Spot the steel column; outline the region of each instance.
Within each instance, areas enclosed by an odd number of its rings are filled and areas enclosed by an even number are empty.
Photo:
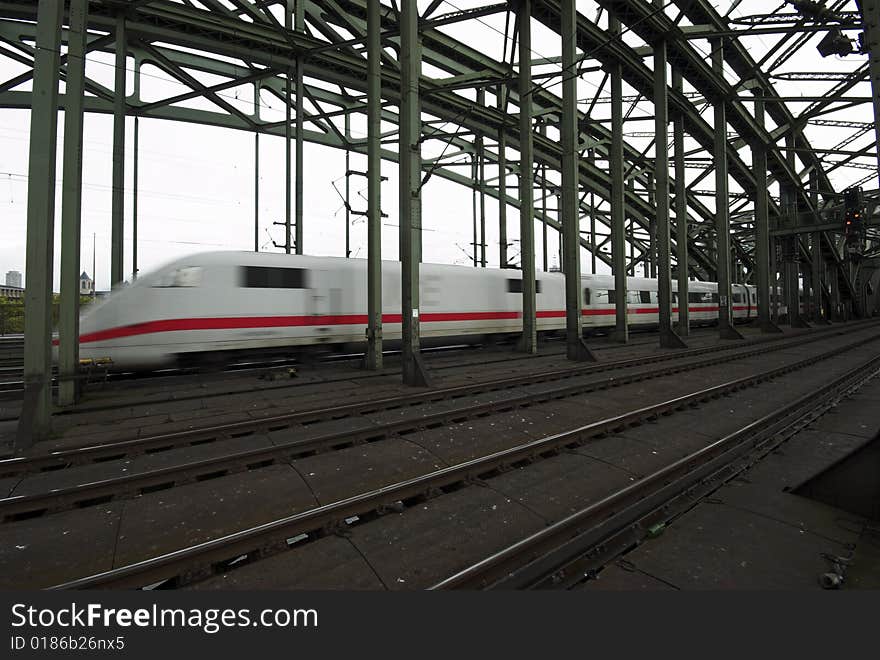
[[[291,185],[293,163],[291,151],[292,129],[292,76],[298,77],[299,68],[299,60],[297,60],[296,72],[287,69],[284,81],[285,85],[285,122],[284,126],[285,180],[285,215],[284,228],[285,232],[284,247],[286,255],[292,252],[292,237],[293,205]],[[295,0],[287,0],[284,13],[285,25],[285,30],[291,30],[295,11]],[[297,96],[296,104],[298,121],[301,115],[300,100]],[[301,175],[301,170],[297,165],[296,174],[297,180]]]
[[[822,324],[827,323],[824,311],[822,291],[822,277],[823,263],[821,246],[822,232],[812,232],[811,237],[811,278],[812,310],[811,321]],[[810,174],[810,196],[813,209],[819,209],[819,180],[818,173],[814,169]]]
[[[477,201],[478,193],[476,185],[472,185],[472,192],[472,259],[474,268],[479,266],[479,253],[478,220]],[[476,183],[478,176],[477,154],[473,154],[471,158],[471,179],[473,183]]]
[[[381,38],[380,0],[368,0],[367,46],[368,50],[368,96],[367,101],[368,137],[367,175],[368,193],[367,234],[367,303],[368,314],[366,368],[373,370],[381,369],[383,364],[382,343],[382,272],[381,249],[381,105]]]
[[[623,343],[628,343],[627,304],[627,281],[626,229],[623,133],[622,86],[622,65],[616,61],[608,66],[611,89],[611,143],[609,152],[611,183],[610,205],[611,217],[611,232],[612,266],[615,283],[615,329],[613,335],[614,340]],[[621,27],[619,20],[609,17],[609,31],[613,39],[618,37]]]
[[[783,251],[784,287],[788,318],[788,322],[791,327],[809,327],[802,319],[800,311],[799,272],[799,240],[797,235],[783,237]],[[789,217],[787,222],[793,223],[798,211],[797,192],[793,184],[785,184],[781,190],[783,201],[783,212]],[[795,139],[793,134],[787,134],[786,139],[786,159],[794,172],[795,170]]]
[[[533,133],[532,124],[531,32],[531,0],[521,0],[519,10],[519,46],[520,156],[519,189],[521,266],[522,274],[522,306],[523,332],[519,344],[520,350],[532,354],[537,353],[537,340],[534,229]],[[541,222],[544,228],[544,267],[547,271],[546,223]]]
[[[591,190],[589,195],[590,203],[589,202],[590,209],[589,213],[590,225],[590,242],[591,248],[590,252],[591,258],[591,273],[596,275],[597,265],[596,230],[596,208],[595,193]],[[595,150],[591,148],[588,151],[588,158],[592,166],[595,166]]]
[[[415,2],[403,2],[401,6],[400,16],[401,32],[401,104],[399,142],[400,244],[402,311],[402,351],[403,383],[410,385],[424,386],[429,384],[420,353],[419,310],[419,269],[421,258],[420,240],[421,226],[421,174],[419,81],[421,66],[420,37],[418,31],[418,9]]]
[[[719,306],[719,336],[723,339],[742,339],[742,335],[733,327],[731,311],[730,245],[727,146],[726,98],[717,98],[714,104],[714,138],[716,222],[716,241],[717,247],[716,258]],[[711,40],[713,70],[720,76],[723,76],[723,42],[719,39]]]
[[[62,18],[64,3],[53,0],[39,0],[38,9],[29,148],[26,253],[24,378],[24,400],[15,443],[17,449],[27,448],[37,439],[45,437],[50,429],[52,399],[51,384],[52,362],[51,342],[55,188],[58,91]]]
[[[543,268],[544,272],[549,272],[548,228],[546,220],[547,216],[547,198],[548,192],[546,184],[546,178],[547,168],[545,163],[540,164],[541,174],[541,198],[542,220],[541,226],[542,228]],[[543,138],[546,136],[546,122],[542,119],[539,124],[539,131]],[[522,60],[520,66],[522,71]]]
[[[666,348],[683,348],[687,347],[672,327],[672,264],[669,231],[669,108],[667,104],[666,41],[658,41],[654,46],[654,197],[656,242],[657,300],[659,307],[660,345]]]
[[[303,150],[304,136],[304,110],[303,106],[304,90],[304,63],[303,56],[299,55],[296,60],[295,102],[296,106],[295,141],[295,223],[294,250],[296,254],[303,255],[303,231],[304,197],[303,186],[304,164]],[[305,0],[297,0],[294,26],[296,33],[303,33],[305,29],[304,18],[304,8]]]
[[[507,232],[507,188],[506,179],[507,173],[506,150],[506,132],[503,119],[498,132],[498,157],[499,215],[499,267],[504,269],[507,265],[507,243],[508,239]],[[498,108],[503,117],[506,117],[506,101],[507,89],[505,85],[499,85],[497,98]]]
[[[63,165],[61,249],[61,297],[59,319],[59,376],[58,403],[62,406],[75,404],[79,396],[79,305],[82,180],[82,158],[85,52],[87,41],[88,0],[71,0],[69,10],[68,55],[65,100],[64,156]]]
[[[477,184],[479,196],[479,221],[480,231],[479,235],[480,245],[480,266],[485,268],[487,263],[486,254],[486,210],[485,187],[485,151],[484,138],[482,134],[477,134],[475,138],[475,144],[477,159]],[[485,106],[485,91],[482,87],[477,94],[477,101],[480,106]]]
[[[138,274],[138,210],[139,202],[138,198],[139,188],[139,118],[136,114],[133,120],[133,154],[132,203],[132,282],[136,281]],[[134,97],[140,100],[141,71],[136,59],[134,65]]]
[[[646,278],[657,279],[657,221],[656,217],[648,218],[648,255],[644,262],[644,270]],[[655,188],[654,175],[646,174],[647,183],[646,190],[648,197],[649,204],[656,207],[655,196]],[[657,120],[655,111],[655,126]]]
[[[115,288],[123,282],[124,208],[125,152],[126,86],[126,31],[124,14],[118,14],[116,21],[115,69],[112,168],[112,207],[111,230],[111,287]]]
[[[346,143],[345,154],[345,247],[344,254],[345,258],[349,258],[351,253],[350,246],[351,205],[350,196],[350,180],[351,176],[350,157],[350,114],[346,113],[344,117],[344,134]]]
[[[254,251],[259,253],[259,184],[260,136],[259,131],[255,131],[254,136]],[[255,120],[259,121],[260,97],[260,86],[259,81],[254,81],[254,116]]]
[[[687,206],[686,191],[684,136],[684,115],[677,113],[673,119],[675,182],[675,213],[677,242],[676,246],[677,263],[678,315],[677,334],[683,338],[690,334],[689,319],[688,236]],[[683,93],[683,78],[679,69],[673,67],[672,76],[673,89],[678,93]]]
[[[670,348],[683,348],[687,346],[674,331],[672,321],[671,270],[671,257],[669,193],[668,96],[666,60],[666,42],[661,40],[653,45],[654,65],[655,146],[654,183],[656,246],[656,276],[658,280],[659,328],[660,346]]]
[[[566,299],[566,339],[568,359],[577,361],[596,360],[582,338],[582,284],[580,274],[579,194],[578,169],[577,78],[577,64],[575,60],[576,30],[576,15],[575,0],[563,0],[561,28],[562,36],[562,74],[563,84],[561,129],[562,213],[563,247]]]
[[[756,184],[754,201],[756,238],[755,242],[754,265],[756,276],[755,284],[757,291],[757,322],[762,333],[782,332],[772,321],[770,300],[771,290],[770,275],[771,271],[770,254],[771,241],[769,231],[769,204],[767,154],[766,144],[761,140],[756,140],[751,146],[753,169]],[[754,117],[759,128],[764,129],[764,91],[759,88],[754,91],[756,95]]]
[[[132,283],[137,279],[138,267],[138,191],[139,169],[139,119],[136,115],[133,120],[133,165],[132,190]]]

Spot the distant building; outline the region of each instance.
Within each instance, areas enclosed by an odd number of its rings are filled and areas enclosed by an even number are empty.
[[[15,299],[24,299],[24,290],[22,287],[6,285],[4,286],[0,286],[0,298]]]
[[[84,270],[80,277],[80,295],[93,295],[95,291],[94,284],[93,280],[89,276]]]
[[[12,287],[20,289],[22,288],[22,274],[17,271],[8,271],[6,274],[6,285]]]

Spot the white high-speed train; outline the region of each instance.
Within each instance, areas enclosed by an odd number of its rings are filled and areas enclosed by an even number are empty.
[[[209,252],[177,260],[119,290],[85,311],[80,322],[80,358],[111,358],[114,368],[151,369],[224,360],[239,352],[250,358],[283,351],[288,353],[317,345],[363,349],[367,319],[367,260],[248,252]],[[487,335],[501,335],[521,332],[521,274],[517,270],[422,264],[420,272],[420,332],[424,345],[480,339]],[[614,279],[610,276],[583,275],[583,321],[585,329],[613,326],[615,321]],[[540,334],[565,329],[564,275],[544,272],[537,274],[537,327]],[[400,262],[383,261],[383,339],[390,345],[401,336]],[[628,321],[632,326],[658,324],[657,280],[627,278]],[[717,284],[709,282],[689,282],[688,304],[692,323],[710,323],[718,318]],[[733,317],[744,319],[756,316],[756,288],[735,283],[732,288]],[[673,319],[677,317],[680,302],[673,293]]]

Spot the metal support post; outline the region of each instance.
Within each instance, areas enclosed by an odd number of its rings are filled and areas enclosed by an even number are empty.
[[[292,132],[292,97],[294,92],[292,79],[297,74],[288,67],[285,73],[284,81],[285,87],[285,116],[284,133],[285,175],[285,214],[284,227],[285,233],[284,246],[286,254],[291,254],[292,248],[293,202],[292,198],[291,181],[293,174],[292,167],[293,167],[291,150]],[[287,0],[284,14],[286,31],[292,29],[295,11],[295,0]],[[297,97],[296,105],[298,121],[301,114],[301,106]],[[301,171],[297,165],[296,174],[298,179],[301,175]],[[297,72],[299,68],[299,61],[297,61]]]
[[[258,129],[254,134],[254,252],[259,252],[259,187],[260,135]],[[259,121],[260,95],[260,86],[259,81],[254,81],[254,114],[255,120]]]
[[[575,0],[562,0],[562,65],[563,89],[561,127],[562,158],[562,219],[566,301],[566,338],[568,359],[576,361],[595,361],[595,357],[585,343],[582,336],[582,285],[580,273],[579,192],[578,181],[578,130],[575,47],[576,41],[576,15]]]
[[[519,193],[520,209],[520,238],[522,281],[522,306],[523,332],[519,344],[520,351],[532,354],[537,352],[536,292],[534,236],[534,199],[532,109],[531,44],[531,0],[521,0],[519,10],[519,50],[520,156]],[[542,223],[544,227],[544,252],[545,272],[547,259],[546,238],[546,224]]]
[[[482,134],[477,134],[475,140],[476,144],[477,166],[477,181],[479,196],[479,209],[480,231],[479,235],[480,245],[480,266],[485,268],[487,263],[486,256],[486,215],[485,184],[485,149],[484,138]],[[485,106],[485,89],[479,88],[477,95],[477,101],[480,106]]]
[[[304,255],[303,236],[304,195],[303,190],[304,164],[303,148],[304,138],[304,59],[301,55],[296,58],[295,102],[296,106],[295,135],[295,205],[294,209],[295,221],[294,250],[296,255]],[[294,24],[294,28],[297,33],[303,33],[305,29],[304,18],[304,8],[305,0],[297,0]],[[289,176],[287,182],[289,187]]]
[[[820,324],[827,324],[822,291],[822,273],[824,264],[822,256],[821,243],[822,236],[821,232],[813,232],[811,236],[811,278],[812,310],[811,321]],[[814,169],[810,174],[810,196],[813,209],[819,209],[819,180],[818,173]]]
[[[797,235],[783,237],[783,250],[784,288],[789,325],[794,328],[810,327],[802,318],[800,310],[799,273],[799,240]],[[786,184],[781,187],[782,200],[784,212],[789,218],[788,222],[793,223],[798,211],[797,198],[797,191],[792,184]],[[786,158],[793,171],[795,168],[795,141],[793,133],[786,136]]]
[[[547,216],[547,198],[548,192],[546,184],[546,180],[547,169],[546,164],[542,163],[540,167],[541,171],[541,187],[542,225],[543,268],[544,272],[549,272],[548,227],[546,220]],[[539,131],[543,138],[546,136],[546,122],[541,120],[539,126]],[[522,61],[520,65],[522,67]]]
[[[503,118],[498,133],[498,166],[499,208],[499,267],[504,269],[507,265],[507,188],[506,134]],[[506,115],[506,99],[507,89],[505,84],[498,86],[497,99],[498,108],[504,118]]]
[[[628,343],[627,304],[627,273],[625,198],[623,134],[622,81],[622,65],[616,60],[609,67],[611,90],[611,141],[609,157],[610,161],[611,191],[610,195],[612,266],[615,283],[615,329],[612,336],[616,342]],[[609,18],[609,32],[615,36],[620,33],[621,25],[618,19]]]
[[[751,145],[753,168],[755,179],[755,226],[756,230],[755,247],[755,263],[757,298],[758,309],[757,314],[758,325],[762,333],[777,333],[781,331],[771,319],[771,307],[770,303],[771,289],[770,276],[771,272],[770,253],[771,241],[769,231],[769,203],[767,157],[766,145],[763,139],[758,139]],[[763,90],[759,88],[755,90],[755,121],[762,130],[764,127],[764,109]]]
[[[590,252],[591,260],[591,273],[596,274],[597,267],[596,228],[596,222],[595,195],[592,189],[589,194],[590,202],[590,209],[589,213],[590,225],[590,242],[591,248]],[[591,164],[595,167],[595,151],[591,147],[588,151],[588,158]]]
[[[687,348],[686,344],[674,331],[672,321],[670,221],[669,205],[668,118],[666,54],[666,42],[662,40],[653,45],[654,55],[655,152],[654,181],[656,248],[656,276],[658,280],[659,328],[660,346],[668,348]]]
[[[772,279],[771,284],[771,301],[770,305],[771,317],[771,322],[778,327],[779,323],[780,298],[779,283],[779,269],[778,260],[779,243],[776,237],[770,236],[770,274]]]
[[[39,0],[38,10],[29,147],[26,255],[24,378],[24,399],[15,442],[16,449],[25,449],[49,433],[51,421],[52,395],[51,387],[52,359],[51,344],[55,182],[59,68],[60,62],[61,28],[64,4],[55,0]]]
[[[367,104],[368,132],[367,141],[368,153],[367,174],[368,182],[367,253],[367,304],[368,314],[366,368],[372,370],[380,370],[383,364],[382,343],[382,272],[381,249],[381,54],[381,38],[380,0],[368,0],[368,23],[367,36],[368,58],[368,93]]]
[[[139,202],[138,198],[139,190],[139,118],[136,114],[134,118],[133,143],[132,212],[132,283],[137,279],[139,269],[138,264],[138,218]],[[135,59],[134,70],[134,98],[140,100],[141,73],[139,64]]]
[[[719,336],[723,339],[743,339],[742,335],[733,326],[731,311],[730,243],[727,151],[726,98],[718,98],[714,104],[714,146],[716,197],[716,240],[717,244],[716,259],[719,307]],[[712,39],[711,43],[713,68],[718,75],[723,75],[723,43],[721,39]]]
[[[345,157],[345,247],[344,254],[345,258],[349,258],[351,253],[350,246],[351,201],[350,200],[350,179],[351,175],[350,154],[350,116],[347,112],[344,117],[344,133],[346,142]]]
[[[419,83],[421,64],[420,39],[418,31],[418,8],[415,2],[401,3],[400,21],[401,29],[401,100],[399,144],[400,230],[401,283],[402,299],[402,344],[403,382],[408,385],[421,386],[431,386],[420,353],[419,310],[419,269],[421,258],[420,239],[421,227],[421,172]]]
[[[472,189],[472,256],[473,266],[477,267],[479,263],[479,251],[478,222],[477,199],[478,195],[477,186],[473,184]],[[471,181],[476,184],[478,177],[477,155],[473,154],[471,158]]]
[[[645,278],[657,279],[657,217],[648,219],[649,229],[649,239],[648,256],[644,263]],[[655,207],[655,187],[654,176],[647,174],[647,191],[649,204]]]
[[[824,271],[824,261],[822,256],[821,243],[822,236],[821,232],[813,232],[811,240],[812,271],[811,284],[813,300],[813,309],[812,320],[817,323],[822,324],[827,324],[827,315],[824,300],[822,283]]]
[[[71,0],[69,12],[68,55],[65,101],[64,155],[63,164],[61,250],[61,298],[59,318],[59,374],[58,403],[62,406],[74,405],[79,397],[79,307],[82,175],[83,109],[84,101],[85,50],[87,43],[87,0]]]
[[[139,169],[139,119],[136,115],[133,120],[134,124],[133,137],[133,166],[132,191],[132,283],[137,279],[138,269],[138,191]]]
[[[675,181],[675,212],[677,244],[677,281],[678,315],[677,334],[683,338],[690,334],[689,322],[688,237],[687,207],[686,192],[684,134],[684,116],[677,113],[673,120]],[[673,89],[681,94],[683,90],[683,78],[680,70],[673,68],[672,77]]]
[[[115,288],[123,283],[124,205],[125,155],[126,84],[126,38],[125,19],[123,14],[119,14],[116,19],[115,70],[112,169],[111,267],[111,287]]]
[[[844,320],[842,315],[840,290],[839,281],[839,274],[837,270],[839,266],[835,265],[832,271],[830,279],[830,296],[831,300],[830,309],[830,315],[833,320],[838,321]]]

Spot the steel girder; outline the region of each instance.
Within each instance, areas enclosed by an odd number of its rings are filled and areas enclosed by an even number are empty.
[[[145,41],[164,41],[240,59],[251,64],[247,67],[227,65],[238,77],[229,86],[260,79],[263,87],[274,88],[281,84],[275,72],[286,70],[295,58],[291,54],[308,55],[306,74],[363,92],[367,61],[350,45],[334,46],[302,34],[286,32],[269,18],[270,11],[261,11],[245,2],[237,3],[254,23],[245,21],[218,2],[214,14],[178,4],[156,1],[135,6],[128,19],[129,33]],[[455,122],[470,131],[492,136],[503,126],[514,149],[518,144],[514,122],[496,109],[479,106],[446,89],[445,81],[433,81],[424,77],[424,112]],[[491,60],[436,30],[425,29],[425,60],[455,75],[485,71],[486,82],[496,84],[509,74],[509,65]],[[607,35],[583,16],[578,17],[578,45],[601,61],[618,57],[624,64],[624,79],[650,100],[653,74],[642,62],[640,53],[619,42],[606,43]],[[279,125],[272,126],[244,117],[162,106],[140,107],[132,104],[128,112],[141,116],[180,119],[283,135]],[[683,45],[675,43],[679,63],[691,84],[702,81],[705,95],[728,92],[729,85],[705,70],[704,63]],[[365,1],[322,2],[324,20],[345,21],[343,28],[355,35],[365,29]],[[670,110],[684,116],[688,132],[705,148],[711,144],[712,132],[689,98],[670,91]],[[580,185],[608,200],[610,184],[608,174],[582,159],[580,165]],[[116,14],[126,3],[105,1],[92,3],[92,27],[111,32]],[[150,45],[154,56],[159,52],[179,65],[216,73],[222,61],[208,58],[197,68],[194,55]],[[629,191],[626,198],[627,212],[643,228],[654,213],[648,200]],[[536,134],[535,161],[554,167],[560,161],[557,144]],[[580,130],[596,141],[595,149],[606,154],[610,131],[583,116]],[[324,144],[361,150],[359,144],[339,139],[328,120],[326,132],[310,131],[307,138]],[[388,58],[382,96],[393,103],[400,91],[395,59]],[[0,15],[34,20],[32,2],[0,2]],[[742,104],[734,103],[730,124],[747,134],[760,135]],[[748,168],[731,148],[731,174],[745,190],[754,185]],[[535,17],[552,27],[558,22],[558,2],[536,1]],[[712,259],[694,242],[691,255],[696,271],[704,276],[713,269]],[[559,105],[558,97],[542,92],[534,95],[538,112],[555,112]],[[89,88],[98,98],[87,98],[87,109],[105,111],[101,102],[113,99],[110,90]],[[678,30],[665,15],[657,15],[655,21],[641,20],[656,34],[660,30]],[[777,149],[770,169],[776,177],[793,177]],[[0,104],[25,108],[27,93],[8,93],[0,97]],[[628,146],[625,153],[630,169],[648,170],[640,153]],[[473,187],[474,182],[446,167],[433,169],[439,175]],[[712,217],[712,212],[691,195],[688,206],[706,221]],[[599,2],[616,6],[626,23],[626,11],[639,10],[639,2]],[[383,20],[393,32],[397,17],[392,9],[383,6]],[[581,243],[609,264],[610,259],[585,239]],[[464,152],[474,147],[466,140],[454,139],[456,148]],[[309,88],[314,97],[329,101],[327,90]],[[113,38],[99,37],[91,46],[107,48]],[[362,102],[348,100],[346,111],[362,107]],[[312,20],[318,20],[315,3],[307,4]],[[748,65],[747,57],[733,48],[733,54]],[[741,257],[748,257],[745,246],[737,246]],[[382,156],[395,161],[396,154],[384,151]],[[643,259],[647,247],[637,242]],[[392,122],[396,117],[386,111],[383,116]],[[490,187],[485,192],[497,197],[497,191]],[[557,229],[558,223],[542,218]],[[704,6],[699,8],[706,16],[710,13]],[[516,200],[508,197],[507,202],[516,205]]]
[[[319,49],[318,56],[313,53],[306,68],[307,75],[332,80],[358,90],[363,80],[363,57],[335,52],[324,42],[298,34],[279,34],[277,27],[244,23],[244,31],[238,19],[231,26],[205,12],[167,2],[154,2],[139,8],[127,21],[129,34],[145,42],[160,40],[250,61],[258,60],[271,69],[265,71],[267,76],[288,68],[292,60],[290,53]],[[429,89],[424,106],[426,112],[461,122],[468,129],[490,135],[506,121],[497,110],[478,106],[455,94],[441,91],[444,85],[437,83],[435,91],[423,78],[423,85]],[[134,104],[128,111],[133,115],[201,122],[225,127],[274,132],[242,116],[159,106],[149,104],[143,112]],[[105,2],[95,6],[90,17],[90,28],[112,32],[119,3]],[[646,226],[653,209],[644,198],[630,193],[627,198],[628,213],[642,228]],[[599,186],[608,175],[583,160],[580,165],[580,183],[607,198]],[[558,146],[554,141],[536,136],[536,161],[553,167],[558,161]],[[2,2],[0,6],[2,15],[20,19],[33,19],[32,6],[24,2]],[[165,53],[166,59],[193,67],[196,56],[181,59],[178,51],[152,47],[153,57],[144,59],[159,65],[157,53]],[[7,93],[0,100],[7,107],[29,107],[28,95],[24,93]],[[711,271],[711,261],[698,249],[694,249],[695,271],[704,276]],[[382,95],[393,100],[397,91],[397,74],[392,70]],[[108,102],[114,97],[109,89],[92,86],[89,90]],[[219,73],[216,60],[202,58],[204,63],[199,69],[211,73]],[[252,66],[237,84],[262,77],[260,70]],[[108,47],[113,43],[112,38],[102,37],[91,44],[91,48]],[[88,97],[85,108],[90,111],[104,111],[103,105]],[[473,182],[455,175],[449,178],[473,187]],[[643,256],[647,249],[640,241],[633,241]],[[27,34],[29,25],[19,23],[15,28]],[[552,102],[552,95],[543,94],[540,100],[545,103]],[[598,257],[606,263],[611,263],[607,255],[599,252]],[[447,52],[457,50],[454,43],[446,43]],[[541,217],[557,230],[559,223]],[[519,144],[515,134],[511,133],[512,146]],[[585,238],[581,243],[589,249],[593,248]],[[260,85],[271,86],[267,78]],[[516,199],[508,198],[509,203],[516,204]]]
[[[768,166],[770,174],[783,184],[794,186],[798,207],[811,212],[817,212],[801,178],[767,131],[756,123],[754,117],[737,98],[737,88],[732,86],[721,76],[712,71],[702,54],[693,49],[681,30],[667,15],[638,0],[597,0],[598,4],[616,15],[647,43],[652,43],[661,36],[675,33],[679,38],[670,40],[668,55],[673,66],[679,67],[686,80],[706,98],[726,101],[729,109],[728,122],[747,143],[761,142],[772,146],[768,151]],[[822,196],[828,198],[833,192],[829,181],[819,162],[788,109],[781,103],[769,103],[767,111],[777,124],[790,127],[803,161],[820,174],[819,185]],[[725,48],[725,60],[742,78],[741,82],[751,79],[756,80],[763,89],[765,97],[770,100],[777,96],[767,78],[736,39],[731,39],[732,48]],[[705,0],[674,0],[682,11],[694,24],[706,24],[718,30],[726,29],[723,20]],[[740,179],[732,166],[731,173],[748,195],[754,193],[754,180],[751,176]],[[841,260],[832,238],[826,235],[825,243],[835,262],[840,266]],[[838,268],[847,289],[852,294],[854,290],[851,278],[847,277],[844,268]],[[799,240],[799,251],[804,258],[810,259],[809,247]],[[780,216],[780,209],[771,204],[771,211]]]
[[[129,114],[139,116],[191,121],[230,128],[253,130],[281,135],[283,123],[272,125],[250,120],[240,112],[226,114],[163,106],[154,102],[142,107],[132,103],[129,108]],[[167,6],[159,13],[163,20],[154,15],[149,23],[137,23],[133,18],[128,21],[128,33],[144,42],[148,42],[152,39],[168,41],[203,50],[217,50],[210,47],[211,41],[205,35],[206,25],[197,31],[189,22],[181,25],[187,29],[178,35],[169,31],[170,16],[175,16],[180,12],[194,11],[203,16],[206,12],[168,3],[161,3]],[[332,78],[335,83],[358,89],[363,77],[359,69],[365,65],[360,57],[342,57],[327,50],[329,57],[321,59],[320,63],[313,60],[306,67],[307,75],[317,78]],[[255,55],[262,57],[273,68],[264,70],[248,68],[249,74],[229,83],[230,87],[251,80],[261,80],[262,87],[277,87],[280,81],[262,77],[276,75],[279,70],[285,70],[291,60],[272,52],[259,52],[255,41],[248,45],[242,38],[228,47],[223,54],[253,60]],[[226,63],[173,50],[143,44],[151,51],[152,57],[144,56],[143,60],[159,65],[162,59],[211,73],[224,74],[220,71]],[[473,104],[457,96],[453,99],[459,108],[452,115],[431,103],[424,103],[425,111],[436,110],[439,116],[454,119],[474,114]],[[0,107],[14,107],[25,108],[30,106],[30,94],[21,92],[8,92],[0,96]],[[92,12],[91,23],[92,29],[111,30],[114,19],[112,13]],[[0,3],[0,15],[10,15],[16,18],[25,19],[29,16],[20,2]],[[544,149],[539,152],[539,160],[551,165],[559,160],[554,155],[554,142],[545,139]],[[301,42],[300,46],[304,51],[327,46],[326,42],[312,40],[302,35],[285,35]],[[497,111],[476,106],[479,110],[488,112],[482,123],[466,127],[479,131],[487,131],[485,120],[501,123]],[[397,93],[397,73],[392,73],[383,94],[387,99]],[[348,146],[343,139],[337,142],[329,141],[314,133],[310,133],[308,137],[314,141],[343,148]],[[448,176],[449,172],[434,170],[439,174],[473,188],[474,182],[458,175]],[[650,211],[641,199],[633,197],[641,211],[633,212],[633,216],[644,223],[644,212]],[[86,98],[87,111],[107,111],[104,105],[91,98]],[[89,89],[98,93],[99,98],[112,101],[112,91],[96,86]],[[93,49],[113,43],[112,38],[103,37],[92,44]],[[16,24],[15,29],[25,34],[33,30],[33,24]],[[227,66],[226,75],[241,75],[242,67]],[[276,28],[271,28],[258,39],[265,40],[271,36],[278,37]],[[559,222],[538,216],[558,230]],[[385,118],[396,122],[396,115],[386,113]],[[470,151],[473,147],[468,143],[462,143],[462,149]],[[585,238],[581,242],[588,250],[593,248]],[[203,94],[196,92],[184,96],[192,98]],[[508,203],[516,205],[517,199],[508,197]],[[641,243],[635,242],[642,253],[646,248]],[[607,256],[600,254],[599,258],[610,264]],[[362,108],[363,103],[351,103],[352,107]],[[497,192],[488,188],[489,195],[497,196]],[[220,39],[218,43],[227,44],[232,41]],[[340,76],[327,75],[333,73],[346,75]],[[201,66],[195,64],[201,58]],[[283,99],[283,94],[278,93],[279,98]],[[324,67],[329,64],[331,71]],[[358,151],[356,144],[351,147]],[[236,26],[224,26],[230,29]],[[176,97],[170,103],[180,99]],[[394,153],[392,160],[397,160]],[[137,49],[132,54],[137,55]],[[181,77],[178,71],[176,77]]]

